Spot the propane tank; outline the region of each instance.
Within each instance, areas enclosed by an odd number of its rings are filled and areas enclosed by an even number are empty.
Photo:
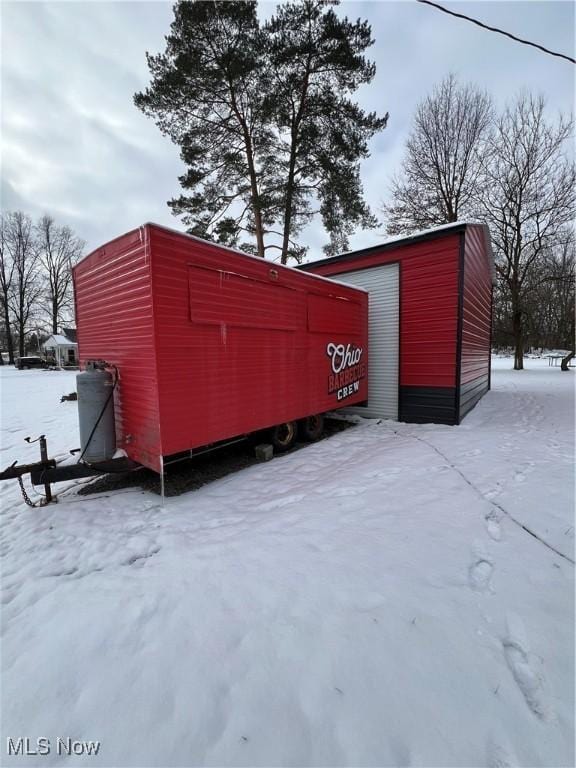
[[[76,376],[77,388],[79,425],[82,459],[88,463],[98,463],[112,458],[116,449],[115,422],[114,417],[113,379],[111,373],[104,369],[105,363],[98,361],[87,361],[85,371]]]

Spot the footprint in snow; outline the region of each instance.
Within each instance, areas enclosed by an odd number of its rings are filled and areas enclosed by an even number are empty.
[[[363,473],[362,477],[366,479],[386,479],[398,475],[401,471],[400,467],[391,466],[384,469],[373,470]]]
[[[530,461],[525,464],[517,469],[516,470],[514,476],[514,480],[517,482],[523,482],[526,480],[526,476],[534,469],[535,463]]]
[[[489,744],[487,758],[487,762],[488,768],[512,768],[516,763],[506,748],[499,744],[493,742]]]
[[[409,768],[412,766],[422,764],[421,760],[414,754],[411,746],[404,742],[398,742],[390,744],[394,760],[394,765],[398,766],[398,768]]]
[[[485,591],[489,589],[493,568],[492,563],[485,559],[479,559],[469,567],[469,583],[472,589],[476,591]]]
[[[263,503],[257,506],[256,509],[264,512],[271,511],[282,508],[286,506],[300,502],[305,498],[303,494],[295,494],[271,500]]]
[[[326,494],[331,498],[336,498],[353,497],[359,495],[365,491],[361,488],[347,487],[342,487],[331,490],[329,494]]]
[[[146,552],[134,554],[130,556],[127,560],[122,563],[122,565],[129,566],[135,565],[136,563],[139,568],[143,563],[143,562],[152,557],[160,552],[160,547],[155,547]]]
[[[546,721],[551,719],[551,711],[546,699],[542,676],[538,670],[538,666],[542,662],[533,654],[529,653],[524,627],[520,619],[511,615],[508,619],[508,628],[507,635],[502,642],[505,659],[514,679],[530,710],[540,719]]]
[[[498,518],[494,513],[490,513],[485,519],[487,531],[490,537],[495,541],[501,541],[501,527]]]

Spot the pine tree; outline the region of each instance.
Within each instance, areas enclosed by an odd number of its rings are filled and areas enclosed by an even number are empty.
[[[374,133],[386,126],[386,119],[363,111],[347,97],[361,84],[371,82],[375,68],[361,55],[372,42],[369,25],[338,18],[327,0],[310,0],[281,6],[273,19],[261,28],[258,21],[255,1],[225,2],[218,0],[178,1],[165,53],[147,57],[152,78],[149,88],[135,95],[136,105],[155,120],[162,132],[179,146],[187,171],[179,180],[186,193],[168,203],[175,214],[180,214],[191,233],[236,246],[244,233],[255,241],[255,246],[242,241],[241,246],[263,257],[268,249],[278,250],[283,264],[290,257],[300,259],[305,250],[294,240],[303,225],[319,212],[331,239],[328,251],[346,247],[348,235],[355,226],[374,226],[376,222],[364,200],[359,175],[359,160],[368,156],[368,141]]]
[[[264,237],[265,217],[262,200],[272,160],[273,135],[263,116],[263,104],[265,92],[262,39],[256,14],[256,2],[231,2],[200,0],[194,2],[177,2],[165,53],[154,56],[146,54],[152,80],[149,89],[135,95],[135,103],[146,114],[154,118],[162,132],[181,148],[181,158],[189,169],[180,179],[181,186],[190,193],[168,203],[176,214],[182,214],[191,233],[235,245],[242,229],[255,237],[257,254],[264,257]]]
[[[290,256],[299,256],[299,249],[291,239],[312,216],[311,204],[314,197],[319,201],[322,221],[331,239],[324,251],[329,254],[348,248],[348,238],[355,226],[374,227],[377,223],[364,200],[358,162],[369,155],[368,140],[385,127],[388,117],[379,118],[374,112],[366,113],[347,96],[361,85],[371,82],[375,74],[375,65],[364,58],[364,51],[373,43],[370,26],[364,21],[351,22],[346,18],[340,19],[331,7],[338,4],[332,0],[304,0],[282,5],[266,26],[271,42],[270,48],[273,89],[269,104],[280,137],[279,182],[282,211],[281,259],[284,264]]]

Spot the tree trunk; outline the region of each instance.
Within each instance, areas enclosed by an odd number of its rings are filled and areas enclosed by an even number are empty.
[[[53,298],[52,305],[52,333],[57,335],[58,331],[58,306],[57,301]]]
[[[575,354],[575,352],[573,349],[567,356],[562,359],[561,364],[561,370],[564,371],[569,371],[569,365],[570,361],[574,358]]]
[[[293,198],[295,183],[296,160],[298,148],[298,140],[299,130],[306,100],[309,81],[310,58],[308,58],[307,71],[304,80],[302,94],[298,111],[295,118],[291,133],[291,144],[289,170],[287,179],[286,198],[284,217],[283,238],[281,256],[281,263],[286,264],[288,260],[289,239],[291,226]]]
[[[514,370],[523,370],[523,345],[524,341],[523,336],[522,310],[513,301],[513,333],[515,350],[514,359]]]
[[[264,231],[260,206],[257,176],[253,158],[251,141],[246,130],[245,134],[247,153],[247,157],[251,188],[252,207],[254,218],[255,235],[257,248],[257,255],[262,258],[265,258],[264,235]]]
[[[229,86],[232,106],[242,131],[244,140],[251,190],[252,209],[254,217],[254,224],[257,249],[257,255],[262,258],[265,258],[264,230],[262,219],[258,186],[258,179],[254,159],[254,152],[250,132],[246,122],[238,107],[231,80],[229,78]]]
[[[9,310],[6,301],[4,304],[4,319],[3,317],[4,322],[6,337],[7,348],[9,359],[9,363],[12,364],[14,363],[14,348],[12,334],[10,325],[10,321]]]
[[[291,152],[289,172],[287,181],[286,200],[284,216],[283,238],[282,243],[281,260],[281,264],[286,264],[288,259],[289,239],[291,223],[292,206],[294,185],[294,177],[296,157],[295,154],[295,148],[293,147]]]
[[[21,357],[25,355],[25,325],[24,314],[25,312],[24,295],[25,288],[21,285],[19,287],[20,294],[19,299],[19,313],[17,325],[18,327],[18,340],[19,356]]]
[[[254,218],[255,235],[257,248],[257,256],[265,258],[264,235],[264,231],[260,206],[257,175],[255,167],[251,140],[247,128],[244,128],[244,132],[246,148],[246,154],[251,186],[251,192],[252,206]]]

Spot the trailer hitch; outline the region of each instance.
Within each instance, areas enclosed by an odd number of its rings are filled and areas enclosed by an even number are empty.
[[[41,435],[35,439],[26,436],[25,441],[30,444],[37,442],[40,444],[40,461],[35,463],[18,465],[17,461],[0,473],[0,480],[13,479],[17,479],[19,483],[23,498],[28,506],[35,507],[38,505],[31,500],[26,491],[22,479],[23,475],[39,470],[44,471],[48,469],[56,467],[56,460],[48,458],[46,435]],[[40,507],[50,503],[57,500],[52,495],[51,487],[49,482],[44,482],[45,497],[38,502]]]
[[[44,434],[35,439],[28,437],[24,438],[29,445],[38,441],[40,449],[40,461],[27,464],[20,464],[16,461],[0,473],[0,480],[18,479],[23,498],[27,505],[33,507],[44,506],[52,502],[57,502],[57,498],[52,494],[51,483],[99,475],[109,473],[133,471],[143,467],[139,464],[126,457],[120,457],[95,464],[88,464],[82,463],[58,465],[55,459],[48,458],[47,442]],[[22,477],[30,473],[32,485],[44,485],[45,495],[37,504],[31,500],[24,486]]]

